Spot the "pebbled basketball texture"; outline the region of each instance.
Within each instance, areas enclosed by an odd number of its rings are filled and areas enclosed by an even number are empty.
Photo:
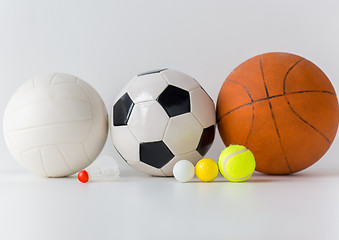
[[[316,162],[326,153],[333,141],[337,131],[339,114],[337,97],[334,89],[328,78],[316,65],[304,58],[291,54],[274,52],[256,56],[246,61],[240,65],[227,77],[220,90],[217,102],[217,119],[219,132],[225,145],[236,144],[244,145],[253,152],[256,159],[256,170],[268,174],[288,174],[300,171],[310,166]]]

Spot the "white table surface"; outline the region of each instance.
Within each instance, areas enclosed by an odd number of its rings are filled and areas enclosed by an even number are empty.
[[[122,169],[120,179],[115,182],[91,182],[83,184],[73,177],[55,179],[41,178],[23,170],[0,171],[0,239],[115,239],[328,239],[339,239],[338,221],[339,217],[339,195],[338,191],[339,175],[336,170],[312,168],[291,176],[270,176],[257,173],[246,183],[229,183],[220,176],[213,183],[203,183],[195,178],[189,183],[179,183],[173,178],[147,177],[127,167]]]

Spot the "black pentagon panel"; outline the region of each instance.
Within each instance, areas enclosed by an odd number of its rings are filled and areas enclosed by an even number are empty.
[[[133,102],[127,93],[125,93],[116,103],[113,107],[113,124],[114,126],[118,126],[127,125],[127,123],[131,113],[134,106],[134,104]]]
[[[180,88],[170,85],[169,85],[160,95],[157,100],[165,110],[169,117],[173,117],[182,114],[189,112],[190,112],[190,99],[189,92],[186,91]]]
[[[174,156],[167,146],[165,144],[162,140],[157,142],[153,142],[141,143],[140,146],[140,161],[159,169],[166,165]]]
[[[142,76],[150,74],[159,73],[165,70],[167,70],[167,68],[162,69],[154,70],[142,73],[138,74],[138,76]]]
[[[215,125],[213,125],[204,129],[198,146],[196,150],[200,153],[201,156],[203,156],[207,153],[211,146],[213,142],[215,135]]]

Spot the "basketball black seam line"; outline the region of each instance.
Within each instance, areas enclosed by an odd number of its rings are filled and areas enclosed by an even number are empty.
[[[253,131],[254,127],[255,113],[254,115],[255,111],[255,108],[253,104],[252,107],[252,118],[251,127],[248,134],[246,138],[245,145],[247,145],[249,138]]]
[[[265,98],[259,99],[254,101],[237,107],[231,110],[224,114],[223,115],[223,116],[218,119],[217,122],[220,122],[223,117],[231,113],[236,110],[240,109],[247,106],[253,105],[256,103],[271,99],[275,98],[294,94],[305,93],[325,93],[330,94],[334,96],[336,96],[336,94],[329,91],[315,90],[305,90],[307,91],[290,92],[290,93],[274,95],[267,98]]]
[[[259,59],[260,67],[262,75],[262,77],[264,84],[266,95],[268,99],[270,97],[269,94],[265,78],[263,68],[262,62],[262,58],[260,54]]]
[[[319,134],[330,144],[331,144],[331,141],[327,138],[325,134],[324,134],[318,129],[311,124],[299,115],[292,106],[290,102],[286,96],[285,94],[284,96],[286,101],[290,109],[294,114],[296,116],[302,121],[314,130]],[[284,95],[286,92],[286,83],[288,74],[295,68],[295,66],[303,60],[305,59],[301,59],[298,61],[293,65],[290,68],[287,72],[284,78],[283,85],[283,89]]]
[[[236,81],[229,79],[227,81],[237,84],[244,88],[244,89],[250,98],[252,103],[254,101],[250,93],[246,87],[246,86]]]
[[[252,106],[252,118],[251,127],[248,133],[246,138],[245,145],[247,145],[248,141],[249,138],[253,131],[254,125],[255,111],[254,113],[255,108],[253,103]],[[249,91],[246,87],[246,86],[236,81],[230,80],[230,79],[227,81],[232,82],[239,85],[244,88],[244,89],[247,93],[250,98],[252,103],[254,102],[254,101]]]
[[[283,94],[287,93],[286,92],[286,80],[288,75],[293,68],[302,61],[306,59],[302,58],[300,59],[291,66],[287,71],[284,77],[283,82]]]
[[[286,99],[287,102],[291,110],[298,118],[309,126],[318,133],[330,144],[332,143],[323,133],[305,120],[300,116],[290,104],[288,100]]]
[[[282,141],[278,128],[277,124],[273,110],[272,104],[268,98],[268,100],[268,101],[271,113],[275,128],[277,135],[279,139],[280,146],[284,156],[285,161],[287,165],[288,169],[291,172],[289,173],[293,173],[293,172],[289,164],[284,147],[283,146]],[[261,71],[264,84],[267,96],[268,97],[269,97],[269,94],[265,78],[263,68],[262,62],[262,58],[260,54],[259,59],[259,60]]]

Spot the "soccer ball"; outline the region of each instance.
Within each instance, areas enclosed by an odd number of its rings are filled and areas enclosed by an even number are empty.
[[[31,171],[46,177],[61,177],[70,175],[90,165],[100,152],[107,138],[108,128],[107,112],[104,104],[101,98],[94,88],[82,80],[72,75],[57,73],[39,76],[25,83],[14,93],[9,102],[5,111],[4,120],[4,134],[7,145],[11,153],[18,162]]]
[[[173,70],[167,69],[163,69],[140,74],[131,80],[126,86],[118,95],[112,107],[110,123],[111,127],[111,133],[113,144],[118,152],[127,163],[136,169],[145,173],[156,176],[173,176],[173,166],[180,160],[186,159],[190,161],[194,164],[205,155],[213,143],[215,132],[215,108],[212,100],[195,79],[183,73]]]

